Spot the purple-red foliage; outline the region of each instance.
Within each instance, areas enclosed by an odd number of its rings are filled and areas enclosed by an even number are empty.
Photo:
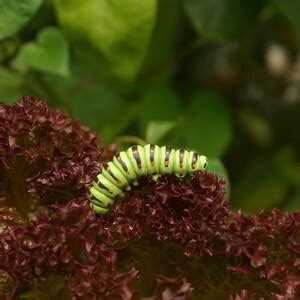
[[[102,150],[99,146],[99,141],[96,135],[77,121],[72,120],[65,114],[49,108],[46,103],[38,100],[33,97],[24,97],[15,106],[0,104],[0,185],[1,189],[0,200],[6,200],[13,206],[17,207],[18,211],[24,216],[38,205],[37,198],[43,203],[58,201],[63,202],[82,194],[93,177],[100,169],[101,155]]]
[[[128,286],[137,276],[137,272],[131,265],[125,272],[117,272],[116,267],[117,254],[112,244],[108,242],[110,231],[106,220],[98,220],[85,201],[79,202],[72,201],[63,206],[55,206],[51,209],[45,209],[39,214],[34,215],[29,226],[16,229],[11,229],[1,243],[2,248],[0,252],[1,267],[5,269],[9,268],[8,272],[14,279],[38,282],[44,280],[51,275],[62,275],[65,279],[70,290],[78,297],[92,298],[96,299],[96,295],[100,294],[107,297],[131,293]]]
[[[29,289],[28,282],[38,285],[55,275],[64,279],[67,288],[76,299],[114,299],[182,300],[194,298],[217,299],[298,299],[300,286],[300,213],[284,214],[275,209],[269,213],[262,212],[256,216],[247,216],[240,212],[234,213],[229,211],[225,191],[225,182],[214,174],[199,173],[194,176],[180,180],[173,176],[163,176],[156,183],[149,178],[142,178],[139,185],[126,194],[125,198],[116,200],[116,204],[108,215],[96,216],[89,207],[84,190],[101,166],[101,162],[110,159],[115,150],[113,146],[101,153],[96,137],[77,123],[50,109],[42,102],[27,98],[12,107],[2,105],[10,117],[26,111],[25,115],[18,117],[18,124],[31,124],[25,132],[22,125],[19,132],[16,127],[13,134],[15,142],[9,143],[11,129],[0,131],[0,136],[5,136],[6,146],[1,166],[2,170],[18,170],[20,158],[33,170],[38,169],[36,176],[23,176],[19,185],[30,188],[30,192],[44,203],[55,203],[34,213],[28,225],[8,227],[0,243],[0,270],[15,280],[13,294],[17,295]],[[31,139],[31,128],[39,128],[43,127],[37,140],[35,132],[30,148],[17,146],[19,139]],[[67,191],[74,199],[66,203],[61,201],[62,193],[49,193],[54,188]],[[56,150],[49,156],[42,145],[44,140],[50,140]],[[39,117],[32,112],[28,107],[40,107]],[[16,124],[12,121],[7,122],[3,113],[1,123]],[[60,145],[68,146],[68,151],[60,151]],[[39,182],[48,173],[51,179]],[[39,124],[39,119],[46,120],[48,125]],[[32,123],[33,114],[38,120]],[[76,143],[69,140],[72,135]],[[62,122],[53,121],[62,118]]]
[[[300,213],[281,213],[278,209],[274,209],[269,213],[262,212],[255,216],[246,216],[241,213],[231,213],[231,223],[228,224],[227,232],[223,237],[226,243],[226,253],[232,260],[238,262],[232,265],[228,265],[228,268],[236,274],[244,274],[244,276],[255,276],[259,279],[266,281],[271,287],[269,291],[272,295],[274,299],[295,299],[300,296],[300,217]]]

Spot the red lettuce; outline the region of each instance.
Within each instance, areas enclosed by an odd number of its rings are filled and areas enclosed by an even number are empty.
[[[33,98],[24,98],[14,106],[0,105],[0,136],[1,150],[0,163],[1,181],[0,224],[3,229],[0,245],[0,271],[3,275],[0,279],[1,299],[8,299],[21,295],[44,295],[49,292],[49,285],[54,298],[77,299],[116,299],[181,300],[194,298],[199,299],[297,299],[300,295],[300,213],[282,213],[276,209],[253,216],[231,212],[228,207],[224,181],[214,174],[199,173],[194,176],[180,180],[173,176],[163,176],[156,183],[149,178],[141,178],[139,184],[122,199],[118,199],[109,214],[97,217],[89,207],[86,193],[91,180],[100,169],[102,163],[111,159],[116,150],[115,145],[101,150],[97,136],[67,116],[51,109],[44,103]],[[29,221],[25,222],[27,213],[31,212]]]

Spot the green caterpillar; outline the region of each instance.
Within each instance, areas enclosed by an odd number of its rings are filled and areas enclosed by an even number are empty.
[[[160,147],[156,145],[149,144],[144,146],[136,145],[130,147],[127,151],[123,151],[116,154],[112,161],[108,162],[97,176],[90,189],[90,206],[97,214],[104,214],[109,211],[109,207],[113,205],[115,197],[124,195],[124,189],[130,190],[130,185],[137,185],[137,177],[150,175],[156,181],[159,175],[174,174],[179,177],[191,174],[198,171],[205,171],[208,165],[206,157],[193,151],[177,150],[167,146]]]

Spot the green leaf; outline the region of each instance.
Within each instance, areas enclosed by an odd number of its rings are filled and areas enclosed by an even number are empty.
[[[272,129],[270,124],[267,119],[263,117],[259,114],[255,112],[248,110],[243,109],[245,110],[239,110],[238,114],[237,116],[243,128],[249,135],[253,141],[257,144],[262,147],[266,147],[270,145],[272,141],[273,137],[272,136]]]
[[[67,34],[77,53],[80,57],[101,74],[106,77],[111,77],[127,81],[132,80],[140,69],[145,54],[152,30],[155,19],[156,11],[156,0],[92,0],[85,1],[79,0],[54,0],[56,12],[59,21]]]
[[[225,167],[221,160],[220,160],[217,158],[209,158],[208,161],[208,167],[207,171],[210,173],[215,173],[220,177],[226,182],[226,187],[228,195],[230,192],[230,181],[229,176]]]
[[[150,121],[146,129],[145,135],[145,139],[147,143],[155,144],[159,144],[159,143],[163,137],[176,127],[177,123],[176,121]]]
[[[14,280],[7,272],[2,269],[0,271],[0,288],[2,296],[5,299],[12,298],[13,293],[14,295],[15,288],[15,284],[16,284]],[[2,219],[1,222],[1,226],[6,226]],[[10,218],[7,219],[11,219],[13,218],[12,214]],[[6,206],[2,206],[3,208]],[[2,234],[1,236],[3,236]]]
[[[12,63],[14,68],[23,72],[31,69],[63,76],[67,76],[69,73],[69,48],[67,43],[63,35],[58,28],[53,27],[49,27],[44,29],[38,34],[37,41],[35,42],[26,43],[21,49]]]
[[[242,209],[248,212],[254,213],[262,209],[270,209],[274,207],[284,207],[284,203],[287,201],[290,191],[295,189],[299,183],[299,167],[296,160],[295,154],[288,148],[286,149],[281,149],[274,154],[271,158],[258,161],[252,162],[239,177],[240,177],[239,181],[235,184],[232,195],[232,207],[235,209]]]
[[[18,299],[23,300],[38,300],[42,299],[47,300],[57,300],[55,299],[71,300],[72,296],[70,292],[67,288],[65,284],[64,279],[60,276],[50,276],[44,281],[38,284],[31,283],[29,284],[31,289],[29,291],[18,296]]]
[[[220,40],[237,38],[248,31],[255,24],[256,18],[263,6],[264,1],[260,0],[247,1],[241,0],[185,0],[184,3],[186,12],[195,30],[207,40]]]
[[[70,103],[70,110],[72,115],[79,118],[82,123],[90,127],[94,130],[99,131],[102,126],[106,126],[110,123],[117,122],[121,115],[122,115],[124,102],[122,98],[112,90],[108,87],[101,85],[103,86],[92,86],[83,90],[76,94]]]
[[[21,88],[23,79],[18,75],[6,69],[2,68],[0,68],[0,101],[11,104],[16,102],[21,96],[22,95]]]
[[[184,118],[180,127],[176,130],[176,134],[174,137],[174,142],[178,147],[193,148],[209,157],[220,157],[224,154],[231,142],[232,136],[232,125],[227,104],[224,98],[215,92],[209,91],[203,91],[193,96],[187,108]]]
[[[153,87],[145,92],[141,100],[141,106],[139,118],[138,120],[139,126],[140,135],[144,135],[147,126],[149,122],[154,121],[172,121],[180,115],[181,109],[180,99],[179,98],[174,91],[167,87],[161,86],[163,87]]]
[[[262,209],[270,209],[274,207],[278,207],[286,211],[292,211],[299,210],[299,198],[300,166],[298,162],[296,152],[291,148],[283,148],[276,151],[274,155],[268,158],[264,158],[250,163],[243,173],[239,175],[239,181],[235,183],[232,194],[231,201],[231,205],[233,209],[242,209],[248,212],[255,213]]]
[[[183,16],[182,9],[182,0],[164,0],[158,2],[157,16],[151,39],[149,45],[145,61],[145,68],[154,67],[160,64],[165,62],[170,56],[172,50],[174,50],[179,33],[184,29],[182,20]]]
[[[283,210],[287,212],[300,212],[300,188],[298,188],[298,189],[285,205],[284,204]]]
[[[113,142],[116,142],[116,137],[122,133],[129,125],[135,121],[139,113],[139,109],[136,103],[127,103],[125,106],[123,103],[122,111],[120,115],[118,117],[117,121],[108,123],[101,127],[101,136],[103,144],[106,145]]]
[[[16,37],[12,37],[14,38],[9,38],[5,40],[0,42],[0,63],[1,65],[6,64],[6,62],[10,60],[15,54],[18,49],[19,49],[20,45],[20,40]]]
[[[273,176],[270,164],[262,164],[256,163],[247,169],[243,175],[242,173],[240,180],[236,185],[232,197],[232,209],[240,209],[244,210],[248,212],[255,213],[262,209],[269,209],[277,205],[281,200],[285,194],[287,190],[287,184],[279,180],[276,176]]]
[[[279,0],[270,0],[280,13],[286,17],[291,23],[291,24],[295,26],[297,31],[299,31],[300,29],[300,3],[299,1],[291,0],[283,0],[285,1]]]
[[[90,69],[86,68],[86,65],[79,63],[74,58],[70,60],[70,74],[68,77],[50,73],[44,73],[42,74],[34,72],[30,72],[26,74],[26,81],[23,89],[25,94],[32,94],[36,95],[39,99],[46,99],[48,103],[51,107],[59,108],[64,107],[69,107],[69,102],[71,102],[76,94],[79,93],[87,87],[96,84],[98,80],[97,81],[96,75],[91,73]]]
[[[290,185],[293,189],[299,187],[300,179],[300,167],[295,149],[294,149],[290,147],[286,147],[277,151],[274,156],[272,160],[272,163],[275,169],[277,170],[278,176],[280,179]]]
[[[0,0],[0,40],[8,37],[13,35],[18,32],[35,13],[41,4],[43,0]]]

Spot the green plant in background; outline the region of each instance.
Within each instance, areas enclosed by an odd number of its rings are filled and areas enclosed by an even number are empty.
[[[112,76],[124,80],[130,80],[135,77],[142,63],[155,19],[156,5],[156,0],[151,0],[141,1],[135,0],[119,1],[115,0],[89,1],[72,1],[56,0],[54,4],[58,19],[79,57],[90,66],[96,70],[105,78]]]
[[[6,1],[1,1],[0,4],[1,15],[0,28],[0,39],[2,40],[15,34],[18,33],[21,28],[26,25],[26,24],[32,17],[36,12],[41,5],[44,0],[26,0],[21,3],[18,1],[13,0],[8,2]]]
[[[217,172],[226,180],[232,208],[255,212],[262,208],[270,209],[275,206],[288,210],[298,209],[300,181],[298,176],[299,162],[297,155],[300,142],[294,131],[300,97],[296,90],[293,104],[284,102],[295,89],[293,62],[297,59],[298,35],[300,31],[297,3],[290,1],[268,1],[258,0],[248,3],[239,0],[213,1],[175,0],[115,1],[111,0],[67,1],[0,1],[0,61],[0,100],[12,104],[22,95],[34,95],[48,100],[49,105],[66,109],[72,115],[101,135],[104,144],[118,143],[121,148],[131,143],[147,143],[166,144],[207,154],[210,161],[209,170]],[[270,73],[264,59],[269,44],[281,45],[288,53],[290,71],[278,76]]]
[[[69,52],[68,45],[65,40],[61,32],[54,27],[47,27],[39,33],[38,37],[36,42],[26,43],[24,44],[19,52],[14,59],[11,64],[14,69],[19,71],[23,73],[29,70],[34,70],[62,76],[69,76]]]

